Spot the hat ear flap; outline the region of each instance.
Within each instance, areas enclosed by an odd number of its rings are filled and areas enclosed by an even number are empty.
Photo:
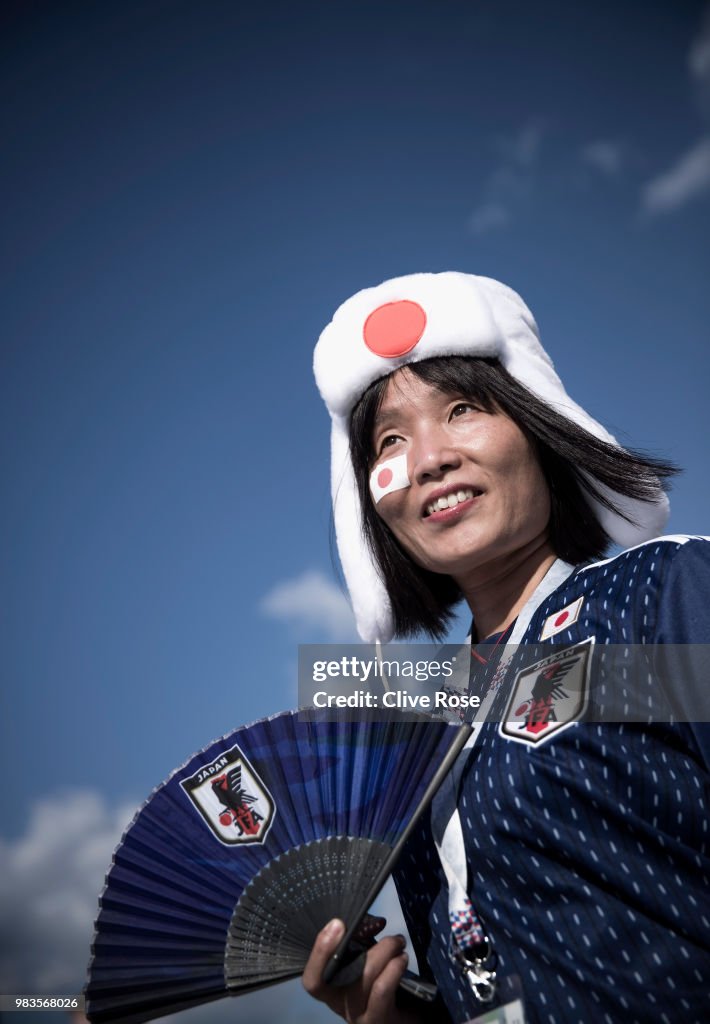
[[[661,534],[666,526],[670,513],[670,504],[668,496],[659,488],[655,500],[647,501],[628,497],[617,492],[600,482],[591,478],[588,473],[582,474],[589,479],[595,490],[609,499],[621,514],[613,512],[590,493],[586,492],[587,498],[600,524],[614,543],[623,548],[633,547]]]
[[[335,530],[340,559],[351,600],[359,634],[365,643],[388,642],[393,636],[393,620],[390,600],[363,533],[363,515],[349,447],[347,419],[334,415],[331,433],[331,483]]]

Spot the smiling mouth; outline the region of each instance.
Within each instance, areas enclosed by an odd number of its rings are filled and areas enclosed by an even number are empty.
[[[446,495],[438,498],[426,506],[424,512],[424,518],[428,517],[436,512],[454,508],[461,503],[465,501],[472,500],[484,492],[471,488],[463,488]]]

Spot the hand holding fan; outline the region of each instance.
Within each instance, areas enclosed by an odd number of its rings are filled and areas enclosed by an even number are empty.
[[[334,916],[345,920],[346,933],[326,978],[336,973],[361,919],[383,885],[409,832],[466,740],[470,729],[426,718],[375,717],[364,712],[327,722],[315,712],[286,713],[238,729],[196,754],[153,793],[128,828],[116,852],[100,900],[87,987],[87,1014],[93,1022],[138,1022],[231,994],[235,995],[301,975],[318,931]]]

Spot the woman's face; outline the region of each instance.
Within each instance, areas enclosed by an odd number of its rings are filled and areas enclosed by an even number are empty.
[[[464,589],[473,572],[480,583],[497,576],[516,555],[536,540],[545,541],[550,515],[549,493],[533,446],[517,425],[503,413],[486,413],[459,395],[442,393],[404,368],[390,378],[373,433],[373,469],[386,460],[405,454],[410,485],[383,495],[375,509],[416,563],[430,570],[452,576]]]

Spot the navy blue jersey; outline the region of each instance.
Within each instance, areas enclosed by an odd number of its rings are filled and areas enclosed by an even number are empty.
[[[554,706],[550,693],[564,693],[572,672],[566,662],[554,662],[547,674],[538,672],[534,686],[505,674],[499,699],[509,710],[483,726],[462,778],[458,804],[466,846],[469,894],[498,954],[499,976],[519,977],[529,1024],[710,1022],[710,838],[708,820],[710,789],[710,748],[707,725],[681,721],[602,721],[589,710],[606,698],[594,693],[577,715],[544,721],[535,709]],[[594,643],[595,658],[600,645],[648,645],[649,683],[666,645],[710,644],[710,541],[701,538],[667,537],[636,547],[606,561],[580,567],[538,607],[523,638],[523,644],[564,645],[577,657]],[[434,977],[452,1020],[458,1024],[484,1012],[449,953],[447,890],[428,820],[423,823],[408,845],[394,877],[422,972]],[[679,708],[695,708],[706,679],[688,678],[674,665],[670,671]],[[629,685],[630,699],[651,700]]]

